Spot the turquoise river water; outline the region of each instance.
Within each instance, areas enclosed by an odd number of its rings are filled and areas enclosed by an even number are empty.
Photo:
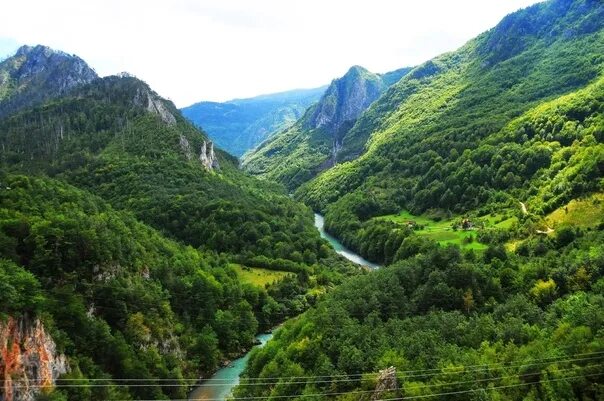
[[[248,351],[246,355],[233,361],[226,367],[219,370],[208,380],[193,390],[189,396],[189,400],[218,401],[223,401],[227,399],[235,386],[239,383],[239,379],[241,374],[245,368],[250,355]],[[315,226],[319,232],[322,238],[326,239],[332,246],[336,252],[354,263],[374,269],[380,268],[381,266],[368,261],[345,247],[334,237],[327,233],[324,229],[324,217],[315,213]],[[274,335],[271,333],[256,336],[260,343],[257,347],[261,347]]]

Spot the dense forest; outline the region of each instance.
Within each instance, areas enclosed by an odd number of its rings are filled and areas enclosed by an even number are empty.
[[[161,100],[142,82],[132,77],[108,77],[78,89],[70,95],[13,116],[0,122],[1,158],[5,165],[28,172],[43,172],[100,195],[116,208],[131,210],[144,222],[190,245],[238,255],[241,260],[269,258],[293,270],[302,264],[312,264],[329,252],[313,228],[311,211],[290,200],[278,186],[252,179],[238,171],[236,159],[220,150],[216,150],[217,169],[205,171],[197,158],[204,138],[197,129],[184,120],[172,105]],[[164,107],[164,117],[174,119],[173,124],[164,123],[162,116],[146,111],[147,102],[156,102]]]
[[[370,275],[354,279],[342,285],[315,308],[285,325],[265,347],[254,351],[246,374],[252,379],[243,379],[235,397],[277,398],[287,394],[295,394],[314,399],[369,400],[376,389],[378,370],[394,366],[397,371],[398,390],[384,393],[383,399],[424,398],[454,400],[600,400],[604,395],[602,380],[602,359],[604,355],[604,256],[602,226],[598,230],[562,232],[551,238],[535,238],[530,241],[527,257],[502,251],[486,253],[480,258],[471,253],[463,254],[455,247],[434,247],[421,254],[393,264]],[[264,385],[253,385],[260,379]]]
[[[40,319],[56,344],[57,352],[67,356],[71,370],[61,380],[76,380],[81,386],[65,387],[46,395],[56,400],[184,398],[197,377],[209,375],[226,361],[240,355],[254,344],[256,334],[306,310],[330,288],[358,270],[336,255],[314,228],[311,210],[286,196],[278,185],[260,182],[239,172],[235,158],[211,146],[205,135],[186,121],[172,104],[160,98],[143,82],[130,76],[112,76],[73,89],[69,93],[15,113],[0,121],[1,163],[0,217],[1,317],[5,318]],[[262,268],[283,272],[278,280],[261,285],[241,279],[241,271]],[[112,382],[113,378],[148,379],[145,386]],[[94,380],[107,380],[107,386],[92,385]]]
[[[126,74],[100,78],[79,58],[41,46],[25,47],[0,64],[0,346],[1,399],[60,401],[186,399],[191,387],[252,348],[258,333],[274,330],[274,338],[263,347],[254,349],[233,399],[376,400],[559,400],[594,401],[604,399],[604,12],[604,3],[598,0],[549,0],[510,14],[497,25],[459,48],[417,66],[379,75],[356,66],[329,87],[292,127],[277,133],[243,163],[214,145],[206,134],[183,117],[173,103],[160,97],[144,82]],[[325,214],[325,228],[347,247],[383,267],[375,271],[359,268],[337,254],[313,226],[313,211]],[[68,367],[55,376],[40,366],[58,361]]]
[[[552,0],[523,9],[504,18],[500,24],[455,51],[435,58],[412,70],[366,110],[344,137],[337,164],[299,187],[294,196],[325,215],[326,229],[368,259],[386,264],[382,270],[350,279],[301,316],[288,322],[264,348],[255,350],[235,397],[278,398],[292,395],[313,399],[359,400],[382,399],[503,400],[599,400],[603,398],[602,358],[604,350],[604,246],[604,197],[604,113],[603,104],[604,5],[596,0]]]
[[[518,209],[519,201],[527,204],[529,210],[537,215],[547,214],[574,198],[602,190],[601,178],[604,170],[602,69],[604,65],[603,8],[601,2],[557,0],[538,4],[507,16],[498,26],[474,39],[457,51],[440,56],[418,67],[405,76],[363,114],[345,138],[341,154],[343,159],[359,153],[364,145],[364,153],[352,161],[340,163],[298,189],[295,195],[315,209],[325,211],[326,229],[345,240],[348,246],[360,251],[358,244],[366,242],[367,226],[384,225],[369,220],[374,217],[408,210],[415,214],[428,213],[447,216],[468,214],[478,216],[510,208]],[[373,259],[384,260],[385,256],[381,254]]]
[[[373,217],[398,212],[400,204],[409,205],[411,210],[418,214],[425,212],[443,216],[462,215],[478,217],[505,210],[518,216],[523,223],[507,233],[508,237],[522,237],[526,232],[539,226],[539,219],[524,217],[519,205],[522,200],[534,216],[544,216],[573,199],[603,190],[601,178],[604,171],[604,80],[600,78],[585,88],[535,107],[513,120],[495,135],[491,136],[475,149],[467,149],[461,154],[451,150],[454,160],[443,158],[431,150],[432,159],[413,156],[408,162],[397,162],[398,166],[404,163],[409,172],[416,167],[427,172],[414,187],[407,186],[397,190],[399,198],[367,196],[359,190],[346,195],[327,207],[326,228],[340,237],[346,245],[377,261],[388,262],[398,249],[387,249],[386,242],[390,240],[389,247],[398,247],[409,233],[399,225]],[[388,167],[391,178],[395,167]],[[376,249],[370,252],[364,249],[371,246]],[[415,194],[415,188],[423,188]]]

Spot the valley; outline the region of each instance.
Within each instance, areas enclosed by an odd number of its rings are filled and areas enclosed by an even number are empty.
[[[202,385],[193,390],[189,395],[189,400],[227,400],[231,394],[232,390],[240,383],[240,376],[246,368],[251,352],[251,350],[244,356],[233,361],[229,362],[227,366],[219,370],[208,379],[204,381]],[[321,236],[329,242],[336,252],[353,263],[363,266],[370,269],[377,269],[381,267],[364,259],[358,255],[348,250],[340,244],[338,240],[324,231],[323,226],[323,217],[315,213],[315,225]],[[238,273],[243,281],[249,281],[256,285],[264,285],[268,284],[267,280],[283,278],[287,273],[283,272],[274,272],[263,269],[239,267]],[[256,338],[259,342],[252,350],[263,346],[273,337],[273,333],[259,334]],[[272,330],[278,330],[277,327]]]
[[[399,68],[378,74],[358,65],[347,66],[329,85],[219,102],[200,102],[181,108],[133,74],[100,74],[81,57],[42,45],[23,45],[0,64],[0,401],[272,400],[361,401],[428,399],[447,401],[598,401],[604,399],[604,59],[604,3],[597,0],[546,0],[518,9],[456,49],[416,63],[401,58]],[[235,66],[228,66],[200,91],[187,96],[201,99],[215,86],[229,94],[225,81],[255,86],[262,74],[250,66],[276,52],[255,52],[261,44],[235,34],[236,39],[201,37],[229,55],[240,40],[249,47]],[[319,70],[338,71],[329,64],[330,55],[379,45],[341,32],[352,42],[324,53],[298,54],[297,63],[307,62],[309,77]],[[192,20],[205,14],[212,29],[235,27],[250,10],[241,9],[227,24],[215,24],[225,13],[201,7],[186,11]],[[284,29],[291,16],[281,18],[245,29]],[[403,37],[384,37],[394,57]],[[212,63],[225,63],[203,54],[202,79]],[[275,70],[273,88],[293,73]],[[190,54],[180,52],[182,70]],[[345,13],[328,22],[335,27]],[[431,24],[425,14],[412,17]]]

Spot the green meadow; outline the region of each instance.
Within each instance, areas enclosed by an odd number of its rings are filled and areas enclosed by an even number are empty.
[[[479,228],[474,228],[466,230],[461,229],[453,230],[453,224],[461,219],[458,217],[453,217],[445,219],[433,219],[425,215],[414,215],[404,209],[398,214],[388,215],[377,217],[379,219],[393,222],[402,225],[407,225],[410,221],[415,222],[420,228],[415,230],[415,234],[432,239],[442,245],[454,244],[459,246],[463,249],[484,250],[487,246],[477,241],[476,238]],[[481,226],[482,219],[477,219],[475,224]],[[504,223],[512,225],[506,219]],[[490,219],[496,220],[497,216]],[[492,225],[497,226],[493,221]]]
[[[253,268],[236,264],[231,264],[231,266],[236,272],[238,277],[242,282],[254,285],[255,286],[264,288],[265,286],[270,285],[282,280],[284,278],[289,275],[293,275],[293,273],[281,271],[270,270],[262,268]]]

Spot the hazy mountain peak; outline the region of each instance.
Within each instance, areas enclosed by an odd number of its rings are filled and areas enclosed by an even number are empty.
[[[383,74],[375,74],[360,66],[352,66],[343,77],[333,80],[317,104],[310,107],[302,118],[291,128],[277,134],[250,153],[245,156],[243,166],[252,174],[275,179],[292,189],[334,164],[342,147],[343,140],[361,115],[393,84],[402,78],[412,68],[404,68]]]
[[[0,117],[15,113],[24,108],[39,104],[47,100],[64,94],[76,87],[90,82],[98,77],[95,71],[86,64],[81,58],[40,45],[32,46],[25,45],[18,49],[14,56],[7,59],[0,63]]]

